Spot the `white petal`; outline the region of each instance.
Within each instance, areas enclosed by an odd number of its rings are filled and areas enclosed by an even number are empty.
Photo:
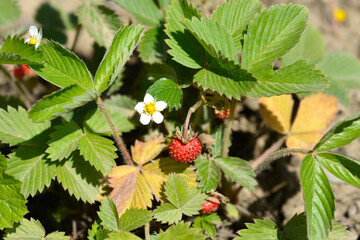
[[[144,98],[144,103],[147,104],[153,102],[154,102],[154,98],[149,94],[147,93]]]
[[[144,111],[145,104],[143,102],[139,102],[134,108],[139,114],[143,113]]]
[[[152,116],[155,123],[159,124],[163,121],[164,117],[163,116],[160,112],[155,112]]]
[[[25,43],[29,43],[30,39],[31,38],[27,38],[25,41]]]
[[[38,34],[38,30],[36,26],[30,26],[29,31],[31,37],[36,37]]]
[[[144,125],[148,125],[151,119],[151,116],[148,115],[144,113],[142,113],[140,117],[140,122]]]
[[[41,27],[37,38],[38,42],[39,41],[41,40],[43,35],[42,29]]]
[[[41,42],[39,40],[35,45],[35,49],[37,49],[39,46]]]
[[[155,103],[155,106],[157,111],[161,111],[165,109],[167,105],[167,103],[163,101],[159,101]]]

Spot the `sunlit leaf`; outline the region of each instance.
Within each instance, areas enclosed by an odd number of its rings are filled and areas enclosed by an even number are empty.
[[[218,184],[220,180],[220,170],[213,159],[209,159],[202,155],[200,155],[195,161],[196,173],[197,171],[199,182],[199,188],[201,188],[206,192],[208,192],[216,189]]]
[[[133,234],[129,232],[121,231],[121,230],[119,231],[113,234],[113,232],[108,234],[108,238],[104,239],[107,240],[140,240],[142,239]]]
[[[117,231],[121,228],[119,228],[120,221],[116,206],[115,205],[113,201],[107,196],[108,197],[105,197],[101,203],[100,210],[98,213],[99,217],[101,220],[101,225],[106,229],[112,231]]]
[[[254,219],[254,223],[246,223],[246,225],[247,229],[243,229],[236,232],[241,236],[234,239],[235,240],[254,240],[258,239],[267,240],[280,240],[279,236],[280,230],[276,224],[270,220],[265,218],[264,220],[256,219]]]
[[[150,161],[155,159],[160,153],[164,148],[166,145],[162,143],[165,140],[162,136],[152,140],[145,142],[143,142],[136,140],[134,146],[131,146],[131,151],[132,157],[135,162],[140,165],[143,165]]]
[[[132,231],[140,227],[141,227],[147,223],[152,220],[153,213],[150,211],[144,209],[140,209],[132,208],[131,209],[127,209],[121,217],[120,219],[119,228],[120,229],[124,231]]]
[[[329,233],[328,240],[348,240],[350,235],[350,231],[349,230],[348,231],[346,226],[342,226],[342,224],[337,222],[334,222],[332,228]]]
[[[180,85],[174,81],[168,78],[161,78],[153,83],[148,89],[147,92],[148,93],[154,97],[157,101],[164,101],[167,103],[167,107],[170,109],[175,108],[175,110],[180,108],[182,103],[183,93]]]
[[[200,229],[196,228],[190,228],[190,224],[189,222],[183,223],[185,222],[180,222],[179,224],[173,225],[167,229],[164,233],[159,234],[157,240],[164,240],[175,239],[173,240],[180,239],[202,240],[206,240],[206,236],[202,234]]]

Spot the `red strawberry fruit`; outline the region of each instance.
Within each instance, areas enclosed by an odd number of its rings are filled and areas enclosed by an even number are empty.
[[[171,158],[179,162],[184,163],[190,163],[194,161],[201,153],[202,148],[201,145],[200,141],[195,137],[190,139],[188,142],[184,143],[179,137],[174,137],[169,145],[169,154]]]
[[[220,201],[219,202],[220,197],[216,196],[215,197],[211,197],[212,200],[208,199],[205,203],[202,204],[202,208],[203,207],[201,211],[205,214],[209,214],[213,213],[217,211],[219,207]]]
[[[12,70],[12,72],[15,77],[15,78],[20,80],[21,79],[25,76],[33,72],[31,71],[33,70],[29,69],[26,65],[19,65],[19,66]]]

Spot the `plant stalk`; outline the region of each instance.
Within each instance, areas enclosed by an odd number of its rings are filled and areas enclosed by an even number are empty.
[[[149,222],[145,224],[145,240],[150,240],[151,239],[150,236],[150,223]]]
[[[76,45],[77,43],[79,38],[80,32],[82,28],[82,26],[83,25],[79,24],[77,26],[75,38],[71,48],[72,53],[75,49],[76,47]]]
[[[103,104],[103,103],[100,97],[97,97],[96,100],[97,105],[98,105],[105,117],[113,133],[113,135],[117,144],[118,148],[120,151],[124,159],[127,161],[128,165],[132,166],[134,165],[131,158],[129,153],[126,147],[122,138],[118,133],[107,111]]]
[[[187,137],[188,132],[189,124],[192,113],[194,113],[197,109],[198,108],[201,106],[202,102],[202,100],[200,100],[192,106],[189,110],[187,114],[186,120],[184,126],[184,136],[183,136],[186,142],[188,135]]]
[[[288,156],[290,155],[299,153],[304,154],[308,154],[312,151],[311,150],[299,149],[287,149],[289,148],[285,149],[279,150],[273,153],[268,155],[256,168],[254,171],[257,174],[262,171],[265,167],[278,159],[282,157]]]
[[[230,139],[230,136],[232,124],[234,116],[235,108],[236,104],[236,100],[232,100],[231,107],[231,113],[229,119],[227,123],[223,137],[222,153],[221,155],[222,157],[226,157],[228,153],[228,148],[227,150],[228,143]]]

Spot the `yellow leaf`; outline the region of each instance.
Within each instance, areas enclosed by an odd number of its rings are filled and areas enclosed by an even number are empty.
[[[260,109],[259,110],[263,118],[268,125],[276,131],[281,132],[279,133],[285,134],[289,132],[290,128],[291,114],[293,106],[293,101],[291,95],[280,95],[282,96],[267,97],[259,98]]]
[[[161,136],[157,138],[156,139],[145,142],[143,142],[136,140],[134,146],[131,146],[132,159],[139,165],[142,165],[156,158],[157,156],[163,149],[166,145],[160,143],[164,141],[163,136]]]
[[[309,150],[313,148],[318,141],[322,138],[323,134],[318,132],[314,132],[316,133],[307,133],[290,135],[286,140],[286,143],[287,147],[292,148],[298,148],[305,149]]]

